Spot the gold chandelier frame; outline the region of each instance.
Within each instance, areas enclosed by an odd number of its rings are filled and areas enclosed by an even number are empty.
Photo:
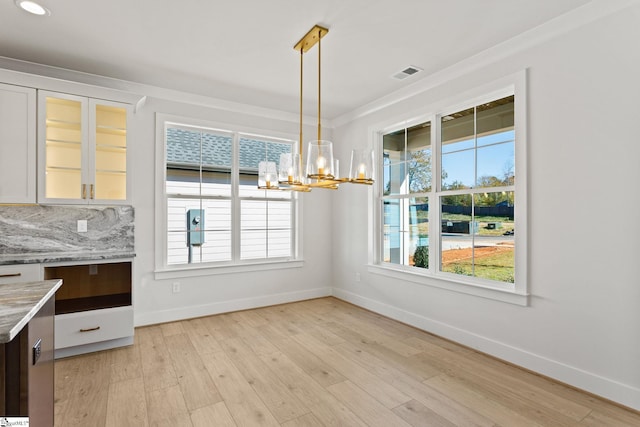
[[[338,189],[340,184],[347,183],[373,185],[373,153],[369,150],[352,150],[349,177],[338,178],[337,163],[333,158],[333,147],[331,141],[322,141],[321,112],[321,39],[330,31],[326,28],[315,24],[294,46],[294,50],[300,52],[300,101],[299,105],[300,121],[298,154],[294,152],[281,155],[280,164],[280,171],[277,171],[275,162],[264,161],[259,163],[258,189],[283,190],[303,192],[309,192],[312,188]],[[307,167],[303,174],[303,110],[304,54],[317,44],[318,46],[318,75],[317,140],[309,142],[309,148],[307,154]],[[274,172],[279,179],[274,179]]]

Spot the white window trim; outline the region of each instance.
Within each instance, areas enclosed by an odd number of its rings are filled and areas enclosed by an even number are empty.
[[[234,126],[227,124],[162,113],[156,113],[155,182],[155,264],[154,279],[171,279],[189,277],[291,268],[301,268],[304,263],[302,249],[302,212],[303,208],[302,197],[298,197],[294,203],[295,209],[292,220],[293,224],[293,236],[292,256],[287,258],[281,258],[231,261],[227,262],[167,265],[167,207],[166,174],[165,126],[167,122],[190,126],[215,129],[231,133],[238,133],[244,135],[268,135],[273,138],[280,138],[295,141],[296,136],[276,131],[259,129],[248,126]],[[233,203],[240,203],[240,198],[234,192],[231,197]],[[232,240],[239,236],[239,231],[232,230]],[[232,150],[238,150],[237,144],[233,143]],[[232,174],[232,179],[234,183],[239,179]],[[235,209],[235,216],[239,210]],[[233,189],[238,187],[232,184]]]
[[[475,278],[469,280],[465,276],[442,272],[432,263],[428,269],[418,269],[414,267],[380,263],[381,251],[381,227],[382,215],[380,203],[382,186],[378,185],[369,194],[369,239],[368,272],[446,290],[490,299],[523,306],[529,306],[528,271],[528,256],[527,251],[529,235],[528,231],[527,156],[527,71],[523,70],[452,98],[443,100],[431,106],[429,115],[423,111],[413,114],[406,114],[404,118],[389,121],[369,128],[370,137],[374,144],[374,153],[376,160],[382,157],[382,135],[392,130],[413,125],[431,119],[438,119],[443,113],[456,111],[494,99],[515,94],[515,106],[514,125],[517,141],[515,145],[515,166],[516,174],[515,187],[516,201],[514,211],[518,232],[515,241],[515,284],[509,284]],[[439,136],[435,136],[432,152],[434,159],[439,153]],[[437,161],[431,183],[436,186],[440,175],[435,169],[440,165]],[[430,212],[430,222],[437,216],[439,212]],[[437,193],[432,193],[428,197],[435,197]]]

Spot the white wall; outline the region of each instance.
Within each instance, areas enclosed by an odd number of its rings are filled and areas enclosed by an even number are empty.
[[[368,194],[357,189],[342,190],[334,195],[334,295],[417,326],[640,410],[640,248],[639,244],[640,172],[640,48],[640,6],[636,5],[465,74],[454,68],[452,74],[461,76],[336,128],[333,135],[337,141],[365,141],[369,127],[407,113],[428,109],[450,97],[518,71],[528,69],[529,290],[532,296],[527,308],[381,276],[367,271],[367,222]],[[355,282],[355,272],[361,273],[361,282]]]

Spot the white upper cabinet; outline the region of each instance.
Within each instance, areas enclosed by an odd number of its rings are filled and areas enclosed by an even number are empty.
[[[0,84],[0,203],[36,203],[36,90],[19,86]]]
[[[131,105],[52,92],[38,91],[39,137],[38,167],[39,171],[38,192],[38,203],[100,204],[110,204],[127,203],[130,196],[130,188],[128,176],[127,135],[127,124]]]

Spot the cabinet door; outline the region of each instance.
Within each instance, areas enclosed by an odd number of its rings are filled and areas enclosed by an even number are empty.
[[[90,143],[89,160],[93,180],[90,184],[90,193],[89,197],[90,203],[119,202],[126,201],[128,196],[127,175],[128,168],[127,143],[127,121],[129,107],[123,104],[89,99]]]
[[[50,92],[40,91],[38,97],[39,129],[39,175],[38,198],[40,202],[79,203],[86,203],[89,193],[88,180],[88,136],[87,124],[88,112],[86,98]]]
[[[29,88],[0,84],[0,203],[36,203],[36,90]]]

